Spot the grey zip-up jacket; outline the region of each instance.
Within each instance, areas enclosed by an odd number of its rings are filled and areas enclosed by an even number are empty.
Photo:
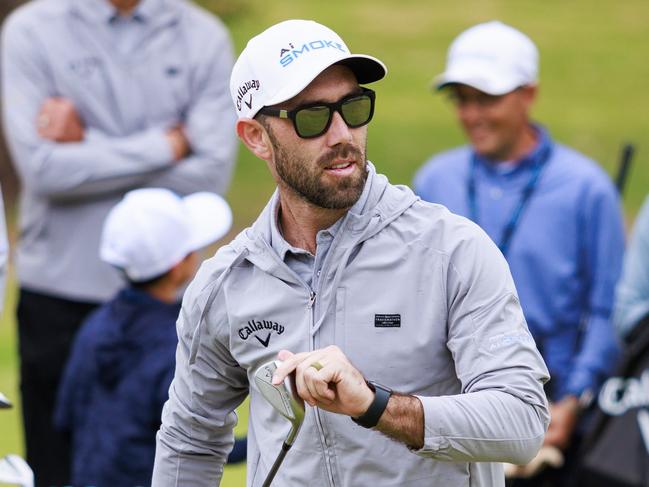
[[[304,424],[277,475],[275,486],[504,486],[502,462],[525,463],[537,453],[550,419],[543,385],[550,377],[527,329],[507,263],[490,239],[474,224],[438,205],[422,202],[407,188],[390,184],[370,166],[368,200],[359,214],[348,212],[336,234],[324,262],[317,287],[313,290],[280,260],[269,244],[272,200],[255,224],[204,264],[186,294],[178,323],[177,366],[158,439],[152,486],[213,486],[220,479],[224,462],[233,440],[234,410],[250,393],[247,484],[260,486],[277,455],[290,426],[260,395],[252,378],[257,367],[284,349],[300,352],[336,344],[366,377],[422,400],[425,417],[425,447],[415,452],[375,431],[356,426],[348,417],[308,407]]]

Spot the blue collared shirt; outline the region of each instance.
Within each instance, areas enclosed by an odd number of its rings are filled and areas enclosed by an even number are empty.
[[[648,197],[636,219],[634,229],[631,236],[624,261],[622,276],[616,290],[616,298],[614,312],[614,324],[619,335],[624,338],[630,333],[637,323],[649,313],[649,199]]]
[[[594,390],[614,365],[618,349],[610,317],[613,304],[614,287],[619,276],[624,245],[622,215],[618,196],[609,178],[597,164],[574,150],[554,142],[543,128],[537,127],[539,142],[532,152],[516,164],[499,165],[475,155],[468,145],[435,156],[420,169],[414,180],[414,191],[425,200],[445,205],[454,213],[469,217],[468,185],[473,157],[478,161],[475,169],[477,221],[497,245],[541,154],[551,145],[551,155],[545,163],[537,185],[517,224],[506,256],[511,269],[528,325],[546,361],[552,377],[549,395],[552,400],[558,400],[568,394],[581,395],[585,390]]]

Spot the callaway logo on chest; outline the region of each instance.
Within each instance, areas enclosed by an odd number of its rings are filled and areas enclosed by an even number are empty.
[[[253,320],[248,321],[246,325],[238,330],[238,334],[241,339],[246,340],[251,336],[254,336],[264,347],[268,347],[272,333],[274,332],[279,335],[283,333],[285,328],[276,322],[268,320]]]

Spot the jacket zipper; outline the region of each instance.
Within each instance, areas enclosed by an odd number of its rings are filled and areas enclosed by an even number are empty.
[[[333,474],[333,468],[331,464],[331,458],[319,410],[318,408],[314,408],[315,421],[319,432],[320,440],[325,456],[325,464],[329,480],[330,486],[334,487],[335,485]],[[315,322],[315,308],[316,294],[314,291],[310,291],[308,307],[311,311],[310,316],[310,328],[309,332],[310,334]],[[315,337],[311,337],[311,349],[315,351]]]

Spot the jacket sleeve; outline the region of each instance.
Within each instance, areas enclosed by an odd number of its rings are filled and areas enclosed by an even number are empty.
[[[213,300],[210,296],[213,290],[210,285],[202,291],[198,290],[204,280],[197,278],[187,291],[177,326],[179,341],[176,357],[176,372],[169,391],[169,398],[163,409],[161,428],[158,433],[152,487],[190,486],[213,486],[219,484],[225,462],[234,442],[233,428],[236,423],[236,408],[248,394],[247,374],[231,356],[227,348],[225,303],[222,295],[217,292]]]
[[[645,202],[636,220],[633,232],[625,255],[622,276],[616,290],[616,297],[614,309],[614,324],[619,336],[623,338],[627,337],[636,325],[649,311],[649,197]]]
[[[198,191],[209,191],[225,194],[229,185],[236,157],[237,141],[235,129],[236,116],[229,92],[229,79],[233,61],[233,47],[226,29],[222,28],[210,34],[208,43],[195,47],[194,52],[201,57],[196,60],[195,74],[193,82],[193,100],[185,117],[184,126],[192,151],[190,155],[164,172],[157,173],[146,185],[153,187],[166,187],[182,194],[186,194]]]
[[[612,314],[615,286],[620,276],[624,249],[624,233],[621,210],[618,197],[613,185],[609,183],[604,187],[594,188],[584,207],[584,261],[586,278],[589,284],[587,320],[583,329],[583,335],[573,370],[568,374],[565,393],[579,397],[586,389],[595,393],[602,381],[613,370],[619,353],[619,349],[612,322]]]
[[[76,143],[56,143],[40,138],[37,132],[36,119],[41,106],[46,98],[59,95],[37,32],[19,16],[10,16],[3,27],[2,44],[2,60],[3,120],[7,141],[23,184],[39,195],[51,198],[68,198],[129,188],[142,182],[154,172],[170,166],[172,155],[162,127],[153,128],[118,139],[106,137],[100,131],[89,128],[83,141]]]
[[[467,222],[470,233],[448,256],[447,290],[448,328],[447,346],[453,356],[457,375],[461,383],[461,394],[437,397],[420,397],[424,408],[424,446],[417,454],[447,461],[495,461],[522,464],[534,457],[541,445],[549,422],[548,407],[543,385],[549,378],[547,369],[528,330],[505,259],[488,237],[476,226]]]

